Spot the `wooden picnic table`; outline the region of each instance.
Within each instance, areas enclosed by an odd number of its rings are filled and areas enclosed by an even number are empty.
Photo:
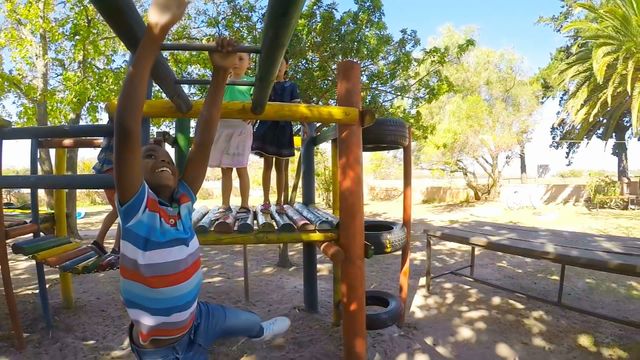
[[[476,247],[488,250],[535,259],[550,261],[561,265],[561,270],[557,300],[553,301],[522,293],[526,296],[565,307],[577,311],[634,327],[640,327],[640,322],[614,318],[587,310],[562,304],[562,295],[566,266],[570,266],[636,277],[640,277],[640,238],[585,233],[579,232],[476,221],[471,221],[445,226],[428,226],[424,231],[427,237],[427,288],[430,289],[431,279],[448,274],[460,275],[488,285],[510,291],[514,291],[474,277]],[[469,265],[436,275],[431,275],[431,242],[435,239],[471,246],[471,257]],[[469,267],[469,275],[459,272]]]

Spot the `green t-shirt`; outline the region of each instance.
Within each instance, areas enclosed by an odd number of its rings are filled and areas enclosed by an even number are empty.
[[[223,101],[241,101],[245,102],[247,101],[251,101],[252,94],[253,90],[253,86],[246,86],[226,85],[224,93]],[[255,81],[254,77],[247,76],[243,76],[241,80],[250,81]]]

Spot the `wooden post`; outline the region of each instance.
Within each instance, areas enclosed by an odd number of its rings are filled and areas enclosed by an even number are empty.
[[[366,360],[367,353],[364,258],[363,254],[364,242],[364,219],[363,196],[362,161],[362,128],[359,123],[354,125],[338,125],[338,152],[340,215],[349,217],[340,223],[339,231],[340,247],[344,250],[345,257],[342,274],[341,289],[343,296],[343,313],[344,317],[343,332],[344,359],[355,360]],[[356,62],[347,60],[339,63],[337,69],[337,102],[339,106],[347,106],[361,109],[361,92],[360,65]]]
[[[404,184],[403,195],[403,224],[406,230],[406,235],[407,239],[402,249],[400,274],[399,285],[399,294],[402,305],[401,316],[398,325],[400,326],[404,325],[406,311],[407,299],[409,288],[410,264],[411,235],[412,215],[412,161],[411,128],[408,128],[408,143],[403,149],[403,180]]]

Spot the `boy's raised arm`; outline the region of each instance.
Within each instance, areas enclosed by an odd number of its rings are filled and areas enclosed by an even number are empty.
[[[221,38],[216,41],[219,52],[210,52],[209,55],[213,66],[214,72],[203,107],[197,122],[195,132],[194,142],[187,158],[185,169],[182,179],[187,184],[194,194],[197,194],[204,180],[211,149],[220,119],[224,90],[230,70],[236,60],[236,53],[232,52],[236,45],[232,40]]]
[[[161,45],[172,26],[176,24],[183,16],[187,5],[187,0],[153,0],[148,15],[148,24],[144,35],[134,55],[121,92],[119,98],[115,116],[114,131],[114,172],[119,204],[125,204],[137,193],[143,181],[141,142],[141,126],[142,112],[147,90],[151,69],[160,50]]]

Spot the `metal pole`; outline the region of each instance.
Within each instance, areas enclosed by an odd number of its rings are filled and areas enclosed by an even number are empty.
[[[80,175],[18,175],[4,176],[0,177],[0,188],[27,189],[33,188],[38,189],[97,189],[114,188],[113,176],[105,174],[84,174]]]
[[[57,237],[63,237],[67,236],[66,199],[66,191],[63,189],[57,189],[54,193],[54,207],[55,223],[56,227],[55,232]],[[73,298],[73,294],[72,277],[70,273],[61,272],[59,274],[61,295],[64,308],[69,309],[73,308],[74,301]],[[54,171],[55,175],[61,175],[66,173],[66,149],[55,149],[55,167]]]
[[[190,130],[191,123],[189,118],[180,118],[176,119],[175,126],[175,137],[176,141],[175,154],[176,165],[181,175],[183,174],[186,163],[187,156],[191,145]]]
[[[355,125],[338,125],[338,137],[340,208],[340,215],[348,217],[346,221],[341,221],[339,231],[340,247],[344,250],[345,257],[342,274],[343,310],[344,321],[343,328],[344,358],[351,360],[363,360],[367,358],[367,344],[366,321],[364,260],[363,252],[364,246],[364,224],[362,162],[362,128],[360,124]],[[341,106],[348,106],[360,109],[361,105],[361,98],[360,65],[353,61],[343,61],[338,64],[337,71],[337,103]]]
[[[43,264],[40,262],[36,262],[36,268],[38,284],[38,292],[44,319],[46,324],[47,329],[50,333],[53,327],[50,309]],[[39,212],[38,187],[31,187],[30,191],[31,199],[31,207],[32,223],[39,224]],[[38,141],[32,138],[31,145],[30,172],[32,176],[38,174]],[[40,232],[39,230],[33,233],[34,238],[40,237]]]
[[[474,276],[475,264],[475,246],[471,246],[470,266],[470,276],[472,277]]]
[[[564,285],[565,273],[565,269],[566,267],[563,263],[561,266],[561,272],[560,277],[559,288],[557,298],[557,303],[559,303],[559,305],[562,301],[563,289]]]
[[[303,243],[303,270],[304,292],[304,301],[306,311],[314,313],[318,311],[317,263],[316,250],[315,244],[311,243]],[[306,205],[311,205],[315,203],[315,160],[314,153],[315,149],[313,137],[309,136],[302,145],[301,152],[302,172],[301,170],[302,182],[302,202]],[[316,126],[314,123],[309,123],[309,133],[314,134]]]

